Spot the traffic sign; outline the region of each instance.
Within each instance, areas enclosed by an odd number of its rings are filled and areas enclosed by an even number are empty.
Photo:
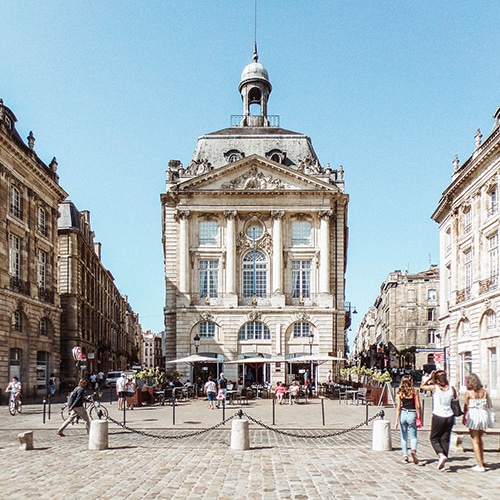
[[[72,349],[72,353],[73,357],[76,361],[80,361],[82,358],[82,351],[80,347],[77,346]]]

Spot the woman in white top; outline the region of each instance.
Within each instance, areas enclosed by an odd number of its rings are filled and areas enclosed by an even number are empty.
[[[469,375],[467,382],[467,391],[465,395],[464,412],[462,423],[469,429],[474,450],[478,464],[472,468],[474,471],[485,472],[484,459],[484,451],[483,436],[489,425],[489,410],[492,406],[491,401],[478,376],[473,373]]]
[[[431,424],[430,440],[433,448],[439,458],[437,468],[439,470],[444,470],[445,464],[448,458],[451,432],[455,421],[455,417],[451,405],[451,401],[454,396],[454,390],[449,384],[445,370],[438,370],[432,372],[429,378],[422,381],[421,389],[425,391],[429,391],[433,393],[433,406]]]

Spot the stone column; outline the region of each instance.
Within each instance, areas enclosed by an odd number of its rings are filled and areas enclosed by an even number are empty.
[[[226,294],[236,294],[236,286],[235,282],[236,274],[236,240],[235,219],[237,215],[237,210],[229,210],[224,212],[224,216],[226,217],[227,224],[226,247]]]
[[[178,210],[177,215],[177,219],[179,222],[179,245],[180,249],[179,254],[179,291],[182,293],[188,293],[189,275],[189,250],[188,227],[188,219],[190,215],[190,210]]]
[[[272,293],[277,294],[283,293],[283,259],[282,236],[282,220],[284,216],[284,211],[279,210],[270,211],[273,218],[273,246],[272,269]]]
[[[318,213],[320,220],[319,245],[320,249],[320,271],[319,275],[320,279],[319,288],[319,293],[330,294],[330,218],[333,214],[332,210],[322,210]]]

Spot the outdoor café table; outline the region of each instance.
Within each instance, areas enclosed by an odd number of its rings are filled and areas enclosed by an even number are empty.
[[[261,399],[259,395],[259,389],[261,389],[261,391],[264,387],[263,386],[258,384],[255,384],[251,386],[252,391],[256,392],[255,399]]]
[[[226,399],[228,404],[233,404],[234,406],[234,399],[235,395],[239,392],[236,390],[228,390],[226,393]]]
[[[347,399],[349,399],[349,395],[352,399],[352,404],[355,404],[355,401],[357,404],[357,390],[353,389],[347,389],[346,391]]]

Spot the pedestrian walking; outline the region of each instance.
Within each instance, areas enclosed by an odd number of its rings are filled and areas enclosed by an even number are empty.
[[[204,389],[204,393],[206,394],[208,401],[209,405],[209,409],[215,409],[215,404],[217,387],[216,384],[213,379],[211,375],[210,377],[209,375],[208,380],[205,384]]]
[[[227,396],[227,380],[224,375],[221,371],[218,382],[218,386],[219,394],[223,394],[223,397],[217,399],[217,404],[216,406],[219,410],[221,401],[225,399]]]
[[[408,437],[410,440],[411,452],[411,456],[413,463],[418,464],[417,451],[417,419],[421,419],[421,405],[418,390],[414,388],[413,376],[409,375],[404,375],[401,379],[399,387],[397,391],[397,398],[396,419],[395,428],[400,427],[401,437],[401,444],[403,455],[403,461],[409,464],[408,443]]]
[[[432,392],[433,403],[430,438],[431,444],[438,457],[438,461],[437,470],[443,470],[448,459],[451,433],[455,421],[455,417],[451,405],[452,399],[456,393],[455,389],[450,385],[445,370],[433,370],[429,378],[422,380],[421,390]]]
[[[58,430],[57,434],[62,437],[66,436],[63,431],[75,418],[80,417],[85,421],[87,434],[89,434],[90,428],[90,419],[84,407],[85,394],[85,390],[87,386],[87,379],[80,379],[78,385],[71,393],[68,399],[68,406],[69,416]]]
[[[123,410],[125,404],[127,380],[124,372],[122,372],[120,377],[117,379],[116,384],[116,391],[118,398],[118,410]]]
[[[48,381],[48,391],[50,396],[53,396],[56,392],[56,378],[54,373],[51,373],[51,374]]]
[[[133,377],[129,377],[128,380],[126,387],[127,409],[132,410],[133,410],[134,404],[134,399],[136,387]]]
[[[465,395],[464,412],[462,422],[469,430],[477,463],[471,470],[481,472],[485,472],[484,455],[484,449],[483,436],[486,430],[490,425],[490,413],[492,405],[488,392],[484,388],[477,374],[471,373],[468,378],[467,383],[467,391]]]

